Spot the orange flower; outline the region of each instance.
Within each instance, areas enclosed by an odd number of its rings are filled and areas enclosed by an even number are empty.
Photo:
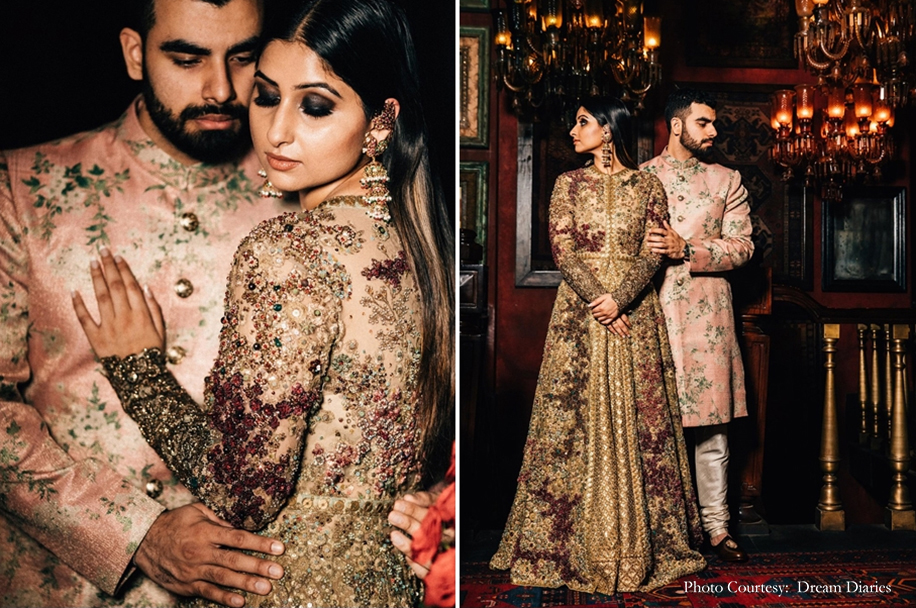
[[[443,608],[455,605],[455,564],[456,558],[453,539],[450,543],[442,543],[443,528],[455,529],[455,446],[453,442],[451,466],[444,479],[449,485],[442,491],[429,509],[412,541],[412,559],[419,564],[431,563],[428,573],[424,580],[426,587],[425,604]]]

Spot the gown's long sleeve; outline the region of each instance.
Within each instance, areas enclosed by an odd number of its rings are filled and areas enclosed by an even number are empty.
[[[663,255],[651,253],[647,240],[650,229],[663,228],[663,224],[669,217],[666,193],[660,181],[652,175],[652,179],[633,179],[634,184],[631,189],[627,188],[629,181],[624,185],[624,192],[629,191],[634,200],[645,201],[646,209],[644,225],[635,224],[634,228],[643,231],[640,248],[635,260],[626,272],[619,284],[610,291],[611,295],[621,311],[625,311],[648,284],[661,266]]]
[[[576,221],[575,212],[577,192],[572,189],[572,181],[567,173],[559,176],[554,187],[549,207],[549,224],[548,231],[554,260],[564,279],[584,301],[591,302],[608,291],[602,284],[579,255],[580,251],[597,251],[602,245],[606,233],[592,231],[588,224],[581,225]]]
[[[658,178],[643,179],[630,172],[614,177],[600,176],[599,181],[604,185],[593,190],[583,187],[575,188],[569,174],[563,174],[557,180],[551,200],[549,214],[549,231],[554,259],[564,279],[583,300],[590,302],[605,293],[610,293],[621,311],[625,310],[644,289],[660,266],[663,256],[651,253],[645,239],[651,228],[660,228],[668,218],[667,202],[664,189]],[[642,245],[618,285],[610,287],[603,285],[591,270],[580,254],[602,250],[605,238],[618,238],[599,227],[576,220],[577,198],[583,196],[605,196],[611,205],[630,205],[632,199],[646,205],[645,223],[641,221],[626,225],[624,238],[630,240],[629,230],[640,230],[637,240]],[[613,202],[618,197],[626,200]]]
[[[126,411],[137,422],[147,440],[191,491],[233,525],[256,530],[274,518],[294,489],[310,415],[320,407],[322,382],[328,367],[331,348],[339,333],[340,300],[347,295],[347,275],[332,257],[302,238],[294,221],[263,224],[243,242],[235,256],[227,290],[219,354],[207,382],[203,409],[192,400],[167,370],[162,353],[155,348],[123,359],[109,358],[102,360]]]

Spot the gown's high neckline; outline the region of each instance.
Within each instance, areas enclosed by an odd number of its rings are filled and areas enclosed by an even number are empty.
[[[586,171],[590,171],[595,174],[602,177],[606,178],[615,179],[619,177],[628,175],[635,171],[634,169],[630,169],[625,167],[617,172],[609,174],[605,173],[598,169],[594,163],[585,167]]]

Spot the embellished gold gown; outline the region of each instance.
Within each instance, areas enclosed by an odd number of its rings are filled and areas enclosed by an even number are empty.
[[[646,232],[668,219],[665,191],[657,177],[628,168],[609,176],[590,166],[559,176],[549,207],[549,232],[554,258],[563,276],[550,321],[515,500],[499,548],[489,565],[497,569],[510,569],[513,584],[546,587],[568,586],[572,590],[606,593],[649,590],[705,568],[705,560],[696,550],[702,536],[682,432],[671,354],[662,312],[651,280],[662,260],[644,245]],[[630,337],[618,337],[593,318],[587,303],[609,292],[631,322]]]
[[[140,426],[146,438],[189,489],[228,522],[284,541],[287,552],[277,560],[287,572],[268,597],[248,595],[245,606],[415,606],[419,599],[419,583],[389,540],[387,517],[395,497],[415,488],[419,479],[419,431],[416,424],[417,378],[420,348],[418,291],[394,227],[375,219],[359,197],[342,197],[328,200],[312,211],[286,214],[263,222],[239,245],[229,277],[218,357],[207,380],[204,407],[195,404],[174,380],[157,348],[120,360],[113,358],[102,360],[126,410]]]

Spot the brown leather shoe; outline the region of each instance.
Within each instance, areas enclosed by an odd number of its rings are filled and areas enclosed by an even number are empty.
[[[749,558],[747,554],[729,534],[717,545],[711,547],[721,560],[725,562],[746,562]]]

